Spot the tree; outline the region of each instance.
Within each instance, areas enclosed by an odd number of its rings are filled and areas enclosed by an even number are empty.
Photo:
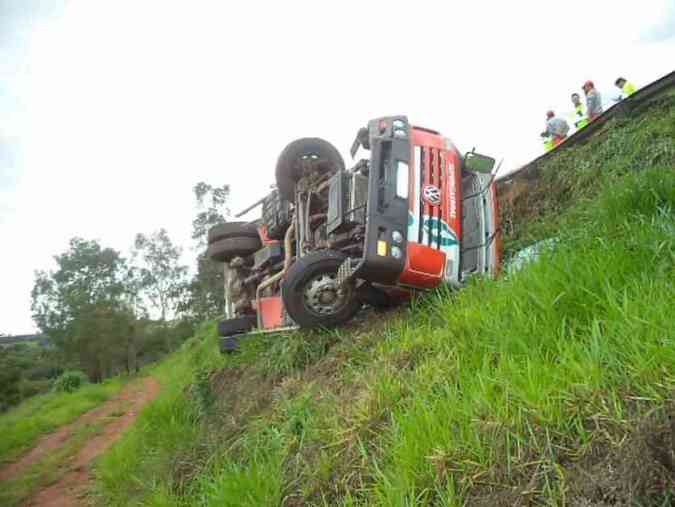
[[[187,288],[187,298],[184,303],[184,310],[196,320],[206,320],[222,314],[225,305],[224,292],[224,275],[222,266],[212,261],[202,252],[197,257],[197,271],[190,282]]]
[[[51,272],[38,271],[31,295],[33,317],[38,326],[61,352],[65,363],[74,363],[87,371],[92,381],[99,381],[114,371],[117,357],[124,354],[124,340],[130,321],[133,317],[129,302],[133,295],[133,288],[129,283],[130,278],[128,265],[118,252],[109,248],[103,248],[95,241],[74,238],[70,242],[68,251],[55,257],[57,269]]]
[[[134,259],[142,262],[138,269],[138,276],[140,293],[149,299],[151,303],[159,312],[162,321],[166,321],[167,316],[173,316],[179,301],[185,289],[186,283],[187,266],[180,264],[182,249],[173,245],[166,230],[162,228],[148,236],[138,233],[135,239]]]
[[[10,407],[17,404],[21,399],[20,385],[21,373],[19,369],[14,365],[7,365],[4,360],[0,364],[2,367],[0,370],[0,414]]]
[[[208,230],[214,225],[225,222],[230,213],[227,204],[230,193],[230,186],[225,184],[219,187],[215,187],[204,182],[199,182],[193,187],[193,191],[197,204],[198,213],[193,221],[193,229],[192,238],[197,241],[200,247],[205,247],[207,243],[207,238]]]
[[[229,215],[229,210],[227,206],[230,190],[229,185],[215,187],[204,182],[199,182],[193,188],[198,212],[193,222],[192,238],[197,242],[199,253],[197,257],[197,272],[188,286],[188,298],[184,304],[186,310],[196,319],[201,320],[211,318],[222,313],[224,306],[224,278],[222,266],[210,260],[206,255],[206,251],[208,231],[213,225],[226,222]]]
[[[60,374],[61,370],[54,363],[53,351],[34,342],[7,343],[0,348],[0,413],[15,405],[28,397],[49,390],[51,383],[51,379]]]

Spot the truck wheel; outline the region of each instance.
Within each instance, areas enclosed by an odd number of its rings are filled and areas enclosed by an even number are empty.
[[[245,222],[227,222],[213,226],[208,232],[208,243],[209,245],[221,239],[227,239],[237,237],[243,237],[260,238],[256,226]]]
[[[220,338],[219,343],[219,347],[221,354],[231,354],[237,351],[239,346],[239,339],[236,335],[231,337],[224,337]]]
[[[212,260],[218,262],[228,262],[235,257],[246,257],[258,251],[262,246],[261,242],[259,238],[245,237],[233,237],[217,240],[209,245],[206,254]]]
[[[345,323],[354,317],[361,307],[353,286],[348,284],[340,288],[337,283],[337,273],[338,269],[346,257],[343,253],[332,250],[321,250],[301,258],[292,265],[287,273],[282,285],[282,298],[286,311],[296,324],[303,328],[320,327],[332,327]]]
[[[248,332],[256,326],[257,320],[255,316],[247,315],[246,316],[223,320],[218,323],[218,332],[221,337],[227,337]]]
[[[319,138],[303,138],[292,142],[281,152],[276,167],[276,180],[279,193],[283,199],[293,202],[295,195],[295,185],[303,176],[303,163],[312,162],[312,169],[329,173],[333,173],[345,168],[344,160],[336,148],[328,142]]]

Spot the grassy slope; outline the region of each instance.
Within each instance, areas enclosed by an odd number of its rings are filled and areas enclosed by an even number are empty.
[[[12,461],[36,443],[39,437],[73,420],[78,416],[107,400],[121,388],[123,381],[119,378],[113,378],[101,384],[89,384],[73,393],[64,393],[50,392],[32,397],[4,414],[0,415],[0,464]]]
[[[368,321],[338,331],[257,338],[247,342],[241,354],[225,358],[217,355],[215,330],[211,324],[155,371],[165,389],[141,415],[132,430],[99,461],[97,489],[102,501],[114,505],[462,505],[510,505],[531,500],[543,504],[627,500],[659,505],[671,501],[665,423],[675,383],[675,218],[675,110],[672,101],[653,108],[632,123],[620,124],[583,146],[563,151],[542,167],[541,181],[505,209],[508,250],[551,235],[560,238],[556,248],[522,271],[496,281],[478,281],[459,293],[438,292],[393,315],[368,317]]]

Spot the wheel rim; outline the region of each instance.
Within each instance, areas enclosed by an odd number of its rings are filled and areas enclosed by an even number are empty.
[[[316,315],[325,316],[336,314],[348,303],[351,290],[347,287],[340,287],[337,282],[336,278],[336,274],[326,273],[322,273],[310,279],[305,286],[303,293],[303,298],[305,306],[308,310]]]

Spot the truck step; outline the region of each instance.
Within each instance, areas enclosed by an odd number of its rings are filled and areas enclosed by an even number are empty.
[[[337,283],[340,287],[349,280],[350,280],[355,271],[359,261],[348,256],[340,266],[337,273],[336,278]]]

